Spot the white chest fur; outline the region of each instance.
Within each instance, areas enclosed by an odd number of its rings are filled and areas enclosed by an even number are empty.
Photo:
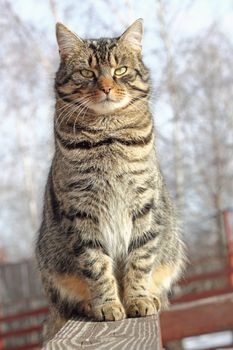
[[[111,257],[115,260],[122,257],[127,256],[128,248],[130,241],[132,230],[132,221],[127,210],[126,199],[120,189],[112,197],[108,202],[108,207],[107,211],[101,221],[102,223],[101,231],[105,245]]]

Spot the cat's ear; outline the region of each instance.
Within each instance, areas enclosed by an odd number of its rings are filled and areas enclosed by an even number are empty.
[[[84,44],[83,40],[74,33],[67,28],[66,26],[61,23],[57,23],[56,26],[56,35],[59,48],[59,51],[61,59],[65,59],[69,57],[74,52],[74,48],[76,51],[78,46],[82,46]]]
[[[142,46],[143,28],[143,19],[139,18],[141,19],[136,20],[119,38],[118,41],[121,42],[122,42],[133,49],[137,51],[141,51]]]

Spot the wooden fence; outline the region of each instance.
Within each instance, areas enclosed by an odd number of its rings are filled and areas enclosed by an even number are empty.
[[[31,349],[33,344],[38,347],[41,342],[41,325],[45,316],[45,311],[47,314],[47,307],[42,315],[40,309],[47,305],[44,298],[38,274],[36,270],[35,260],[31,259],[16,263],[5,263],[0,265],[0,349]]]
[[[40,281],[36,267],[36,262],[32,259],[28,259],[17,263],[4,263],[0,264],[0,304],[20,300],[25,299],[23,300],[29,299],[29,300],[43,297],[42,296],[42,290]]]

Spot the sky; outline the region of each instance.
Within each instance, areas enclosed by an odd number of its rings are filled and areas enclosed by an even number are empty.
[[[214,20],[221,23],[223,29],[232,34],[233,12],[233,2],[230,0],[196,0],[192,1],[184,0],[182,2],[179,0],[164,1],[174,9],[174,13],[175,15],[180,8],[187,8],[191,4],[189,13],[184,16],[182,12],[178,15],[177,28],[178,32],[189,34],[194,33],[206,27]],[[51,9],[48,0],[43,0],[39,1],[33,0],[17,0],[12,3],[22,19],[33,23],[37,26],[46,27],[53,24],[53,18],[51,15]],[[127,10],[127,18],[122,16],[121,19],[126,25],[140,17],[144,18],[146,27],[150,21],[150,17],[156,9],[155,5],[156,1],[152,0],[147,0],[143,2],[135,0],[127,1],[118,0],[116,3],[116,12],[122,10],[121,6],[125,6]],[[78,0],[76,2],[77,6],[75,16],[73,16],[72,24],[73,30],[75,30],[81,35],[86,28],[84,28],[85,21],[85,17],[79,15],[89,2],[91,5],[94,1],[86,0],[84,5],[84,1]],[[93,6],[94,17],[98,20],[98,14],[102,16],[102,11],[108,12],[108,1],[96,0]],[[69,5],[69,0],[67,1],[57,1],[58,17],[60,21],[64,21],[66,19],[59,15],[60,9],[64,8],[64,4]],[[114,18],[111,14],[105,17],[106,23],[115,23]],[[72,23],[65,23],[68,25]],[[93,32],[92,28],[90,31]]]

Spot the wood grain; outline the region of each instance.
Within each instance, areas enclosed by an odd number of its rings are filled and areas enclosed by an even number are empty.
[[[84,319],[72,320],[67,323],[51,341],[50,340],[43,349],[50,350],[68,349],[82,350],[80,349],[97,350],[161,350],[160,333],[158,323],[158,316],[150,316],[148,317],[138,318],[112,322],[91,322]]]

